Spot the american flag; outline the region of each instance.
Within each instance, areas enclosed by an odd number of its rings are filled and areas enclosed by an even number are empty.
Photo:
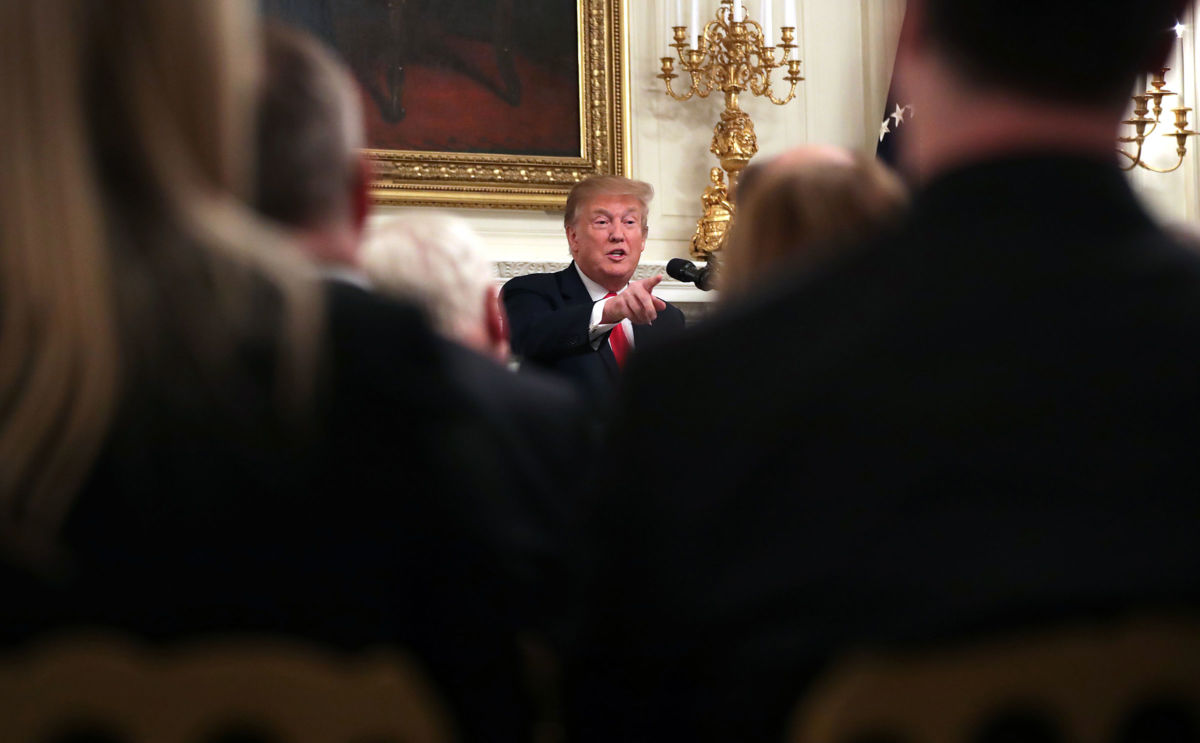
[[[876,157],[894,168],[898,168],[898,145],[903,138],[908,124],[913,118],[915,114],[913,107],[899,98],[895,83],[895,72],[890,87],[881,124],[879,129]],[[902,25],[901,37],[907,32],[907,21]]]

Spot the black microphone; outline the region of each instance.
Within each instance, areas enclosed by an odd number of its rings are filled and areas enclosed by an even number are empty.
[[[673,258],[668,261],[666,268],[668,275],[677,280],[686,283],[693,283],[703,291],[711,291],[715,277],[709,266],[698,268],[693,262],[679,258]]]

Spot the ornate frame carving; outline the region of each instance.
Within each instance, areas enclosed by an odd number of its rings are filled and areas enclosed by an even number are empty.
[[[563,208],[570,186],[591,174],[630,174],[627,0],[578,0],[579,29],[581,157],[556,157],[370,149],[366,152],[374,167],[372,195],[376,202],[384,205],[466,207],[554,210]]]

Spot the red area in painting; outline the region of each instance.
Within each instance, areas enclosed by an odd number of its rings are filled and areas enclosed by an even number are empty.
[[[403,89],[404,118],[395,124],[385,120],[376,102],[364,93],[364,103],[369,147],[382,149],[574,156],[581,155],[578,76],[574,67],[556,70],[534,63],[518,53],[513,61],[521,86],[519,105],[514,106],[502,99],[497,90],[503,89],[492,44],[456,38],[446,40],[457,58],[477,78],[447,66],[425,63],[412,64],[406,68]],[[383,89],[381,72],[379,89]]]

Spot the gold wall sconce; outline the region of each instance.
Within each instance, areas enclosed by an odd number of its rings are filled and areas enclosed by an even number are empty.
[[[742,0],[720,0],[714,19],[699,25],[699,0],[691,0],[692,22],[690,28],[682,20],[682,1],[678,0],[672,30],[674,57],[661,57],[661,73],[655,76],[665,82],[666,94],[679,101],[707,97],[716,90],[724,94],[725,105],[715,126],[710,151],[717,157],[721,167],[712,169],[709,183],[702,197],[703,212],[691,241],[691,255],[697,259],[711,261],[718,256],[735,209],[728,194],[736,188],[738,175],[759,149],[751,117],[739,107],[739,95],[746,91],[782,106],[795,98],[797,84],[802,81],[801,60],[793,57],[796,29],[794,0],[786,0],[783,26],[779,29],[779,44],[775,45],[771,18],[772,0],[761,0],[761,22],[749,18]],[[775,69],[783,69],[782,80],[789,85],[785,96],[777,96],[771,83]],[[685,91],[677,93],[671,82],[681,76],[675,72],[676,59],[688,85]]]
[[[1163,111],[1163,98],[1179,96],[1166,88],[1165,77],[1170,68],[1161,68],[1154,73],[1145,91],[1131,96],[1134,103],[1132,117],[1124,121],[1124,125],[1133,126],[1133,135],[1117,137],[1120,144],[1133,146],[1132,153],[1120,145],[1116,150],[1129,162],[1121,167],[1127,171],[1137,167],[1157,173],[1168,173],[1177,170],[1183,163],[1187,153],[1187,139],[1198,134],[1189,128],[1188,115],[1192,108],[1181,105],[1170,110],[1174,115],[1174,131],[1165,132],[1163,136],[1175,138],[1177,160],[1174,165],[1166,168],[1159,168],[1149,165],[1143,158],[1143,150],[1147,140],[1157,130]]]

